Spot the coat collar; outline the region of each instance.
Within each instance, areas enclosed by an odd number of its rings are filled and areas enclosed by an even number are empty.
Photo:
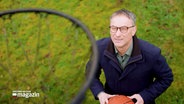
[[[122,72],[121,65],[119,63],[117,58],[116,57],[115,51],[114,49],[114,45],[111,39],[110,40],[108,45],[105,51],[104,50],[104,54],[108,59],[109,57],[109,63],[114,66],[114,67],[117,71],[121,73],[121,77],[118,79],[120,80],[122,79],[127,75],[133,70],[135,69],[136,65],[137,64],[133,64],[136,62],[140,60],[142,60],[143,56],[142,58],[141,50],[139,45],[139,41],[137,37],[135,36],[133,36],[133,48],[131,56],[123,72],[122,74]],[[129,64],[132,64],[130,67]]]
[[[111,39],[110,40],[106,49],[104,52],[104,54],[107,58],[111,59],[109,60],[112,65],[120,72],[122,71],[121,68],[121,67],[116,57],[115,51],[114,49],[114,45]],[[134,35],[133,38],[133,48],[131,56],[126,66],[128,66],[128,65],[133,63],[142,59],[141,49],[140,49],[138,37],[137,39],[136,35]],[[123,74],[128,74],[131,70],[125,70],[125,73]],[[112,64],[112,63],[116,63],[117,64]]]
[[[135,36],[137,35],[133,36],[133,48],[131,56],[131,58],[135,58],[139,56],[139,58],[141,54],[141,50],[140,50],[138,38]],[[106,49],[106,52],[104,53],[110,53],[106,56],[110,56],[108,55],[111,54],[111,56],[115,56],[114,45],[111,39],[110,39],[109,43]]]

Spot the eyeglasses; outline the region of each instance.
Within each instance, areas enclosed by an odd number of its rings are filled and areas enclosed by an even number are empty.
[[[121,33],[126,33],[130,27],[131,28],[135,26],[126,27],[128,26],[125,26],[119,27],[113,26],[109,26],[111,32],[116,33],[119,28]]]

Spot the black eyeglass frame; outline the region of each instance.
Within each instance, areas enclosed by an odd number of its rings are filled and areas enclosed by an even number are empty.
[[[119,29],[121,33],[126,33],[127,32],[129,28],[135,27],[135,25],[131,26],[128,26],[130,27],[124,26],[118,27],[114,26],[109,26],[111,32],[116,33],[118,30]],[[111,31],[111,28],[113,27],[116,28],[116,31],[112,32],[114,31]],[[127,30],[124,32],[122,32],[122,28],[125,29]]]

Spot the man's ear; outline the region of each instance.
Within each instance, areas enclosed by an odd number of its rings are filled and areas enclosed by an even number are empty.
[[[132,36],[134,36],[137,30],[137,26],[134,26],[132,29]]]

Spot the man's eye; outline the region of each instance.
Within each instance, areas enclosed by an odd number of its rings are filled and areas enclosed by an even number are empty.
[[[126,30],[126,27],[121,27],[121,30]]]
[[[112,27],[112,29],[116,29],[116,27]]]

